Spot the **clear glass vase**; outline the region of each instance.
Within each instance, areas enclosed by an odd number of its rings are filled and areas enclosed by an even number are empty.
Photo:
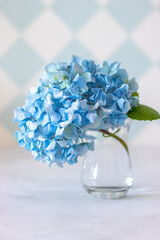
[[[81,176],[81,180],[82,184],[88,193],[93,195],[99,198],[114,199],[120,198],[125,196],[128,191],[132,186],[133,182],[132,168],[129,154],[126,150],[122,143],[110,136],[106,137],[102,136],[102,133],[97,133],[97,138],[95,142],[95,151],[89,151],[85,157],[82,169]],[[127,143],[128,134],[131,122],[132,121],[127,121],[124,127],[123,126],[116,135],[122,139]]]

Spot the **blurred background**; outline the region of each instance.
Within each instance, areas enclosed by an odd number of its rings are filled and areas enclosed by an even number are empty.
[[[121,62],[123,67],[127,69],[130,77],[135,76],[139,84],[140,99],[141,103],[151,106],[160,112],[160,0],[33,0],[0,0],[0,146],[7,146],[15,145],[14,132],[16,129],[16,124],[12,122],[13,118],[13,112],[15,107],[23,105],[26,95],[30,87],[34,86],[40,77],[45,65],[51,62],[58,61],[71,60],[72,54],[80,56],[84,58],[94,59],[98,64],[104,60]],[[132,126],[130,135],[130,139],[133,144],[141,144],[160,145],[159,135],[160,131],[160,121],[150,122],[142,122],[138,123],[135,121]]]

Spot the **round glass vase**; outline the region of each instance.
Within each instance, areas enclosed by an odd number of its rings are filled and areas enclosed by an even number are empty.
[[[82,168],[81,176],[81,180],[82,184],[88,193],[98,198],[115,199],[124,197],[132,186],[133,182],[132,167],[130,158],[129,154],[124,146],[121,142],[114,138],[110,136],[106,137],[102,136],[101,132],[97,133],[96,131],[95,149],[94,151],[90,151],[86,154]],[[128,133],[132,121],[127,121],[124,127],[123,126],[116,135],[119,137],[127,144]]]

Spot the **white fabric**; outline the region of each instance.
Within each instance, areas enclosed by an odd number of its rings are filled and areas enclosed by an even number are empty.
[[[31,154],[19,148],[5,149],[0,149],[0,240],[91,240],[150,240],[160,240],[160,149],[156,147],[146,147],[141,148],[135,147],[131,149],[131,153],[135,178],[135,183],[133,189],[126,198],[115,200],[96,199],[86,193],[83,189],[80,182],[80,177],[81,163],[74,166],[69,166],[65,165],[64,169],[54,166],[51,168],[32,160]]]

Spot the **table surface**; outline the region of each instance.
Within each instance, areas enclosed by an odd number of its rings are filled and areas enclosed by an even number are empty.
[[[54,165],[51,169],[37,162],[32,160],[31,154],[20,148],[14,148],[0,149],[0,240],[62,240],[66,239],[73,240],[133,240],[143,239],[148,240],[152,239],[156,240],[160,240],[160,148],[156,147],[140,147],[132,147],[131,152],[135,181],[134,188],[129,193],[127,197],[119,200],[113,200],[97,199],[87,194],[82,187],[80,181],[81,163],[71,166],[67,165],[62,169]]]

